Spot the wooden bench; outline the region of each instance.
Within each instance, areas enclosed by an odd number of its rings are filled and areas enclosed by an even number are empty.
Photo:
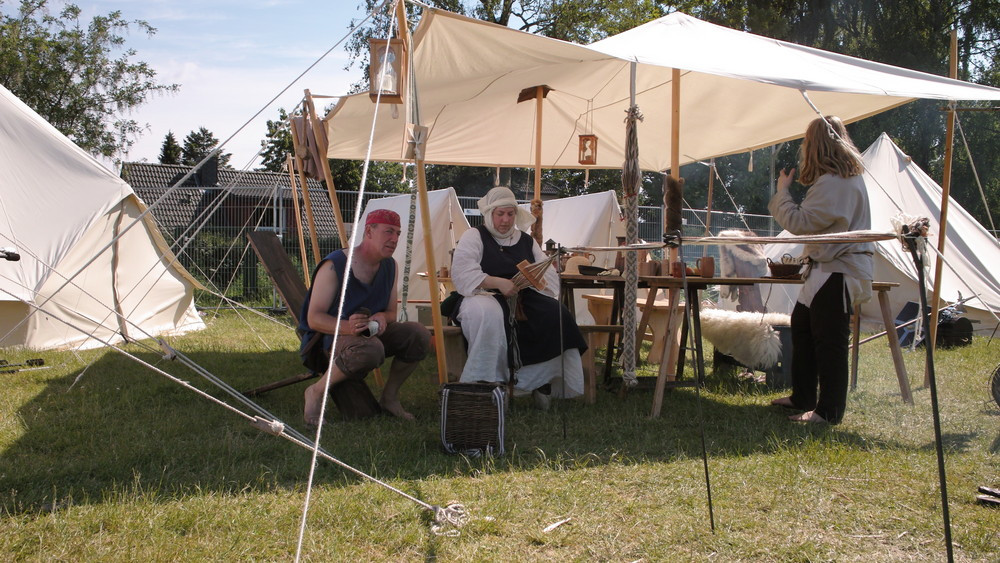
[[[669,302],[665,300],[656,300],[648,314],[648,333],[642,338],[652,342],[652,346],[646,360],[650,363],[658,363],[663,354],[664,343],[664,337],[667,332],[669,317]],[[595,325],[610,325],[613,296],[585,294],[581,297],[587,300],[589,310],[594,318]],[[646,309],[646,299],[637,299],[636,305],[641,311]],[[683,303],[679,309],[683,314]]]
[[[442,327],[444,344],[444,349],[446,356],[446,366],[448,381],[455,382],[459,380],[465,365],[467,358],[467,353],[466,344],[461,327],[447,325]],[[425,326],[430,332],[432,337],[430,345],[435,346],[434,334],[434,330],[433,326]],[[436,382],[437,380],[436,374],[432,374]]]

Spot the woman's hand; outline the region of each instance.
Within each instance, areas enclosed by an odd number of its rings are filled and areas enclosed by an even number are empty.
[[[796,169],[792,168],[791,170],[783,169],[779,172],[776,187],[777,192],[782,192],[788,190],[793,180]]]
[[[503,296],[510,297],[517,293],[517,290],[513,282],[509,279],[496,277],[491,277],[494,288],[498,290]]]

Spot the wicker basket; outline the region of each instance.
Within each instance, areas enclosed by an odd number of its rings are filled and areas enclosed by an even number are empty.
[[[768,259],[768,266],[771,278],[788,279],[797,279],[801,277],[800,271],[802,267],[802,264],[787,264],[774,262]]]
[[[441,415],[441,439],[443,448],[449,453],[460,453],[472,456],[477,456],[483,453],[490,455],[502,455],[504,451],[504,419],[506,395],[502,386],[496,384],[476,383],[449,383],[442,386],[440,393]]]

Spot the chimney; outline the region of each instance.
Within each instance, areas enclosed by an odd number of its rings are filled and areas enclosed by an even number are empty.
[[[201,187],[218,187],[218,159],[217,155],[207,161],[196,173],[198,182],[196,183]]]

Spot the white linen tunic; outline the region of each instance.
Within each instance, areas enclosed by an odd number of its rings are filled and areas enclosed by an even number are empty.
[[[460,378],[461,382],[506,382],[509,376],[506,339],[502,309],[493,295],[479,288],[488,275],[482,271],[483,247],[479,229],[468,229],[456,245],[452,263],[452,281],[456,289],[463,297],[457,318],[468,343],[468,358]],[[568,398],[583,395],[583,376],[581,356],[578,349],[572,348],[549,360],[535,364],[525,365],[518,371],[515,393],[527,393],[547,383],[552,383],[552,396]],[[559,281],[558,274],[553,267],[544,274],[545,287],[540,293],[556,299]],[[496,240],[502,246],[511,246],[527,235],[516,229],[510,238]],[[536,262],[548,258],[533,240],[533,254]]]

